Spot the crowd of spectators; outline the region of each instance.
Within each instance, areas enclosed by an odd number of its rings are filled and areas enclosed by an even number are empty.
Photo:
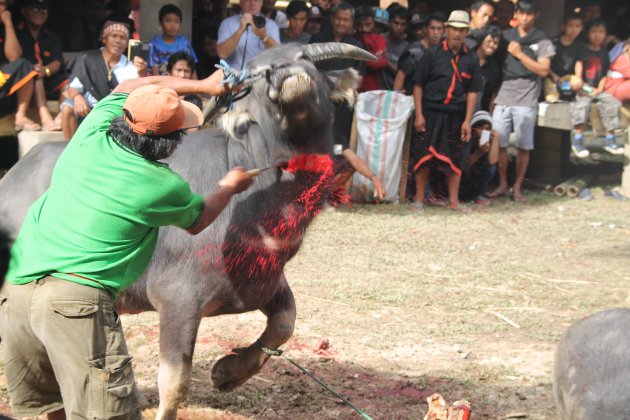
[[[162,33],[149,41],[148,54],[127,58],[127,46],[135,31],[129,0],[87,0],[67,32],[61,38],[46,25],[52,0],[23,0],[16,6],[9,0],[0,0],[0,113],[15,113],[15,130],[62,130],[67,140],[94,105],[125,79],[163,74],[189,78],[204,78],[211,74],[222,57],[233,69],[242,69],[263,50],[285,43],[343,42],[364,48],[378,58],[372,62],[338,59],[318,63],[322,70],[356,69],[363,79],[359,91],[392,90],[413,96],[415,104],[410,196],[418,209],[428,202],[462,208],[458,198],[472,199],[479,203],[508,194],[515,200],[523,201],[522,186],[534,140],[533,135],[539,101],[571,101],[572,150],[579,159],[590,155],[583,141],[592,105],[596,107],[606,128],[605,151],[620,155],[624,150],[617,136],[621,104],[630,101],[630,43],[628,37],[628,19],[603,20],[601,5],[596,1],[586,0],[578,12],[568,13],[556,33],[546,34],[535,27],[540,10],[539,0],[473,0],[467,10],[443,12],[433,9],[434,1],[412,0],[407,8],[395,2],[384,10],[368,0],[357,6],[341,0],[291,0],[283,11],[276,7],[276,0],[239,0],[237,8],[225,0],[199,0],[194,2],[191,39],[179,33],[184,18],[180,9],[172,3],[161,7],[155,18]],[[373,179],[376,195],[383,196],[382,184],[358,157],[350,155],[349,138],[353,111],[341,103],[335,113],[335,138],[351,168]],[[508,185],[508,140],[512,131],[516,140],[516,174],[513,185]],[[499,183],[495,191],[486,191],[496,165]],[[64,63],[63,50],[81,51],[71,63]],[[40,124],[27,117],[28,107],[36,109]],[[58,100],[60,112],[54,116],[47,104]],[[189,98],[200,105],[201,98]]]

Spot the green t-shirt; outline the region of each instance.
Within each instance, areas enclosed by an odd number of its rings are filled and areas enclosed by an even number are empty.
[[[187,229],[197,220],[203,207],[203,197],[192,192],[188,183],[164,164],[150,161],[116,143],[106,132],[114,118],[121,116],[126,94],[114,93],[101,100],[88,115],[56,163],[49,190],[32,205],[11,251],[11,257],[6,279],[15,284],[24,284],[48,275],[95,287],[104,288],[114,297],[142,275],[148,265],[156,245],[159,226],[173,225]]]

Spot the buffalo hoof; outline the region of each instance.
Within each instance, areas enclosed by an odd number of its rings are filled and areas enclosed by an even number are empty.
[[[249,346],[249,347],[233,349],[233,354],[228,355],[223,357],[216,362],[212,369],[211,377],[213,386],[221,391],[231,391],[246,382],[250,377],[259,372],[262,367],[269,357],[256,346]]]

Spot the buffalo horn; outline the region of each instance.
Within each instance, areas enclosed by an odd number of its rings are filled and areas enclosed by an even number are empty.
[[[333,42],[324,43],[308,44],[303,48],[303,55],[314,62],[338,58],[351,59],[365,61],[376,61],[377,57],[363,49],[350,44]]]

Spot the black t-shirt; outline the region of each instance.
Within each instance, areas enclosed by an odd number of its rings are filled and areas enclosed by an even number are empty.
[[[610,66],[610,61],[609,56],[605,48],[602,48],[598,51],[593,51],[587,46],[582,51],[578,59],[583,62],[583,79],[585,83],[592,87],[597,87],[602,78],[606,76]]]
[[[494,95],[498,90],[501,83],[501,67],[495,56],[490,56],[485,63],[480,69],[480,75],[482,83],[482,91],[479,95],[478,100],[478,108],[484,110],[489,111],[490,105]]]
[[[462,105],[465,106],[466,94],[470,92],[481,92],[482,84],[478,56],[463,45],[457,54],[453,54],[447,46],[446,39],[439,44],[428,49],[421,58],[418,71],[414,73],[413,81],[423,87],[423,101],[428,104],[439,104],[440,108],[448,107],[460,109]]]
[[[413,91],[413,75],[418,67],[421,58],[426,50],[422,43],[419,41],[412,41],[399,57],[397,68],[405,74],[405,83],[404,87],[406,95],[411,95]]]
[[[575,64],[582,52],[587,47],[578,37],[572,44],[565,46],[561,41],[561,37],[559,36],[552,40],[555,50],[555,54],[551,61],[551,70],[560,77],[569,74],[574,74]]]
[[[367,73],[365,64],[363,61],[344,58],[336,58],[319,62],[316,65],[318,69],[325,71],[345,70],[352,67],[356,69],[361,75],[365,75]],[[334,35],[329,31],[321,32],[312,36],[309,42],[310,44],[317,43],[335,42]],[[365,49],[364,44],[353,36],[346,36],[339,42],[350,44]]]

